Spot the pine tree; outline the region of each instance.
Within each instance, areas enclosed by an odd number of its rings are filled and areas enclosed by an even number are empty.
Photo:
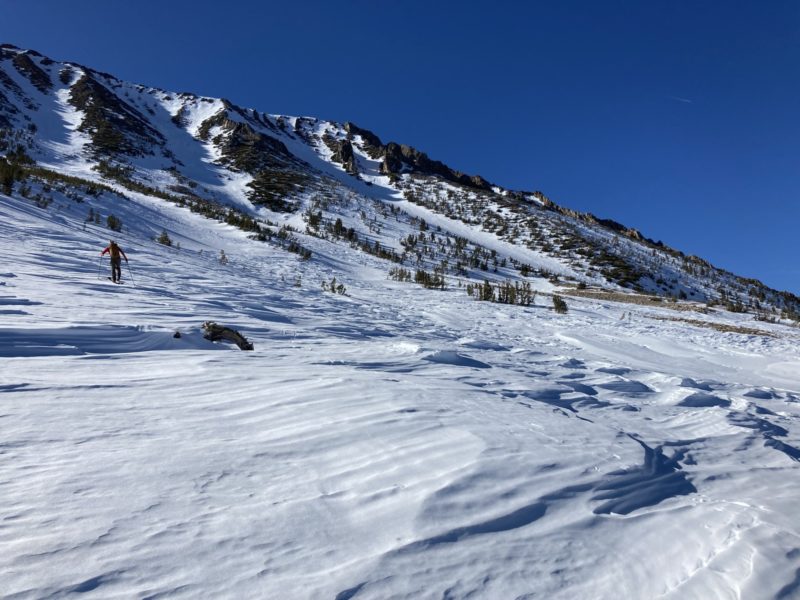
[[[164,229],[156,240],[157,242],[166,246],[172,246],[172,241],[168,234],[166,230]]]
[[[110,214],[106,220],[108,228],[118,232],[122,231],[122,221],[114,215]]]
[[[566,303],[563,298],[556,294],[554,294],[552,298],[554,309],[557,313],[561,314],[565,314],[569,311]]]

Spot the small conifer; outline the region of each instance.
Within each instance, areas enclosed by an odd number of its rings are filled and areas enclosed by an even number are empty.
[[[156,241],[161,244],[167,246],[172,246],[172,241],[168,234],[164,228],[159,236]]]
[[[557,313],[561,314],[565,314],[569,311],[566,303],[560,295],[554,294],[552,298],[554,309]]]

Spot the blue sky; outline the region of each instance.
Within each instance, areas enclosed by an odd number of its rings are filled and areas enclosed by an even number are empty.
[[[410,144],[452,167],[513,189],[540,190],[560,204],[636,227],[647,236],[774,287],[800,293],[800,265],[796,248],[800,173],[800,2],[632,0],[526,2],[316,1],[211,2],[203,0],[121,1],[1,0],[0,41],[38,50],[54,59],[79,62],[124,79],[172,90],[227,97],[236,103],[268,112],[356,122],[385,140]]]

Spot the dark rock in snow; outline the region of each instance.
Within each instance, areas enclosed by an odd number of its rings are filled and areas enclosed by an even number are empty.
[[[253,344],[246,339],[241,333],[233,329],[219,325],[211,321],[203,323],[203,328],[206,332],[203,337],[211,341],[227,341],[235,343],[241,350],[254,350]]]

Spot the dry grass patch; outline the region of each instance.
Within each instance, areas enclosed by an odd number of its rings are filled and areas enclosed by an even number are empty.
[[[770,337],[778,337],[775,333],[755,328],[720,323],[708,321],[676,317],[669,317],[652,315],[648,315],[648,317],[656,320],[665,321],[684,322],[698,327],[707,328],[726,333],[734,333],[746,335],[752,335]]]
[[[605,290],[575,289],[564,290],[563,294],[569,296],[616,302],[663,308],[684,312],[697,312],[706,314],[710,311],[704,304],[676,301],[672,301],[659,296],[631,293],[625,293]]]

